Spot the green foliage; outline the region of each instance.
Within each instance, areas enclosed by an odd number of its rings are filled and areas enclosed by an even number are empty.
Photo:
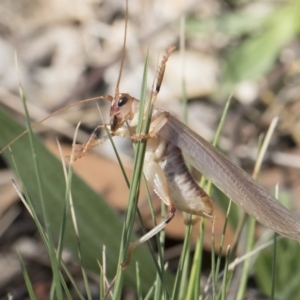
[[[299,33],[300,25],[300,4],[298,0],[294,0],[288,5],[279,8],[268,16],[257,33],[243,40],[240,44],[229,51],[225,58],[225,66],[223,76],[226,85],[232,86],[240,81],[248,79],[259,79],[267,73],[271,69],[279,55],[281,48],[289,42]]]
[[[299,244],[294,241],[287,239],[282,239],[278,237],[275,262],[275,270],[273,270],[273,261],[274,257],[272,247],[274,246],[270,246],[262,251],[260,253],[255,263],[254,270],[254,274],[257,282],[260,288],[265,294],[269,296],[271,295],[272,281],[272,275],[275,271],[275,280],[274,284],[275,292],[275,299],[300,299],[300,291],[299,287],[300,277],[300,268],[299,261],[300,259]]]
[[[297,0],[291,0],[278,5],[273,11],[260,15],[257,12],[245,11],[238,9],[234,12],[226,12],[214,18],[210,18],[203,20],[194,19],[189,21],[187,25],[187,29],[188,35],[202,34],[213,35],[219,34],[224,38],[231,42],[228,48],[222,49],[223,59],[223,68],[221,76],[221,91],[226,95],[232,92],[236,84],[244,80],[257,80],[262,78],[271,70],[279,56],[281,49],[299,34],[300,26],[300,2]]]

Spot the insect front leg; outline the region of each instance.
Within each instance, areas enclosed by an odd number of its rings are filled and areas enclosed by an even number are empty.
[[[76,144],[74,153],[75,153],[74,157],[74,161],[81,158],[92,149],[105,141],[110,137],[107,135],[103,137],[99,138],[100,130],[106,128],[110,129],[110,125],[101,124],[103,125],[99,125],[94,129],[87,142],[82,144]],[[120,127],[117,131],[113,132],[110,131],[110,135],[113,136],[117,136],[127,138],[131,138],[129,129],[125,127]]]
[[[100,130],[106,128],[104,127],[108,125],[98,125],[93,131],[89,138],[87,142],[82,144],[77,144],[75,145],[74,154],[74,161],[81,158],[88,152],[95,147],[104,142],[108,139],[108,136],[105,136],[101,138],[99,138]]]

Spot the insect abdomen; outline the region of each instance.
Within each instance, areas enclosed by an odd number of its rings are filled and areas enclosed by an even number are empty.
[[[168,182],[169,191],[172,201],[177,209],[184,212],[189,213],[196,215],[210,218],[212,217],[213,209],[212,203],[210,198],[202,188],[197,184],[193,178],[184,162],[181,150],[177,147],[170,143],[167,143],[165,152],[163,158],[159,161],[160,165],[164,172]]]

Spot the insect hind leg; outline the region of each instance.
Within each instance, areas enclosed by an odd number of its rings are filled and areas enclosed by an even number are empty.
[[[161,223],[156,226],[151,230],[140,238],[134,242],[130,244],[127,255],[125,260],[121,265],[122,270],[125,270],[130,263],[132,253],[135,248],[147,241],[158,233],[165,228],[166,225],[174,218],[176,210],[175,206],[171,204],[168,207],[169,214]]]

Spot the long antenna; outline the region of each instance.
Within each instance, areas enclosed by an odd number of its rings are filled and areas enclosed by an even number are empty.
[[[124,38],[123,43],[122,56],[120,68],[119,74],[115,91],[115,98],[116,100],[119,94],[119,86],[121,79],[124,62],[126,53],[126,44],[127,36],[128,18],[128,0],[126,0],[125,15],[125,21]]]

